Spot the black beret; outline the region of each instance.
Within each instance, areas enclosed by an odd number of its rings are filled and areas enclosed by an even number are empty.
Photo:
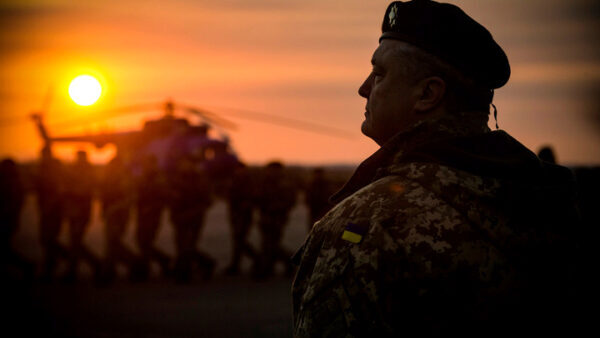
[[[510,76],[510,66],[506,55],[500,46],[496,43],[488,30],[455,5],[427,0],[416,0],[407,2],[397,1],[393,2],[387,7],[382,26],[382,35],[379,39],[394,39],[404,41],[422,49],[438,57],[452,65],[465,74],[490,89],[502,87],[508,80]]]

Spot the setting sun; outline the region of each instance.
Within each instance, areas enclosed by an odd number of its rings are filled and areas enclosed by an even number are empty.
[[[88,75],[81,75],[72,80],[69,86],[69,94],[72,100],[79,105],[84,106],[88,106],[96,102],[100,96],[102,91],[102,88],[98,80],[92,76]]]

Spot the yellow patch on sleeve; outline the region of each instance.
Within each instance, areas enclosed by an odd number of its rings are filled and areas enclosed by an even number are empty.
[[[353,232],[345,230],[342,235],[342,239],[343,239],[352,243],[358,243],[362,240],[362,236]]]

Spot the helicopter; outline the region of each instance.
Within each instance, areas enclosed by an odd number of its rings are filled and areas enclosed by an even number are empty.
[[[50,152],[53,143],[89,143],[100,149],[108,144],[112,144],[116,147],[118,156],[131,168],[134,173],[139,173],[144,159],[150,156],[155,157],[160,168],[165,171],[173,171],[180,160],[184,158],[191,160],[198,166],[203,168],[213,178],[225,177],[231,173],[239,162],[238,157],[230,145],[228,136],[224,129],[234,129],[236,125],[203,109],[182,105],[176,105],[172,100],[168,100],[162,104],[163,116],[157,119],[145,121],[142,130],[118,132],[103,132],[95,134],[59,136],[51,136],[44,123],[42,113],[33,113],[31,116],[44,143],[43,151]],[[202,122],[198,124],[191,123],[187,118],[176,117],[174,113],[176,109],[198,116]],[[119,113],[127,113],[133,111],[141,107],[130,107],[113,111]],[[219,130],[219,136],[215,137],[208,134],[213,127]]]
[[[220,116],[205,109],[177,103],[169,99],[161,104],[163,112],[162,117],[152,120],[146,120],[142,130],[65,136],[50,136],[40,113],[31,114],[46,148],[50,151],[52,143],[91,143],[100,149],[109,143],[115,145],[118,154],[131,168],[136,173],[140,173],[142,160],[151,155],[155,157],[161,170],[173,171],[181,158],[191,159],[197,166],[203,168],[213,179],[228,178],[240,162],[236,153],[231,147],[227,130],[236,130],[236,124]],[[320,125],[312,122],[250,111],[237,111],[237,117],[279,126],[296,129],[343,138],[354,138],[349,132],[332,127]],[[160,106],[156,104],[125,107],[105,112],[111,114],[129,114]],[[200,123],[191,123],[188,119],[174,116],[176,110],[199,117]],[[214,129],[220,134],[215,137],[209,132]],[[230,115],[236,115],[233,110]]]

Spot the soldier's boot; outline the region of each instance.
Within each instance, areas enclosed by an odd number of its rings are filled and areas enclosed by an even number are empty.
[[[201,275],[203,280],[207,280],[211,279],[214,273],[216,266],[216,262],[213,258],[206,254],[200,251],[196,251],[194,254],[196,261],[201,270]]]
[[[117,275],[116,270],[114,263],[106,261],[101,267],[99,271],[95,276],[95,282],[96,286],[101,287],[105,287],[111,285],[115,280]]]
[[[216,263],[214,260],[210,260],[212,261],[207,262],[205,266],[203,268],[202,275],[202,279],[206,281],[206,280],[210,280],[214,274],[214,272],[216,267]]]
[[[240,274],[240,260],[241,256],[235,252],[231,262],[224,271],[226,275],[231,276],[236,276]]]
[[[148,263],[140,259],[135,259],[129,267],[129,277],[130,281],[135,283],[139,282],[143,282],[148,280],[150,276],[150,267]]]
[[[55,275],[54,275],[56,267],[56,260],[52,258],[46,258],[44,262],[42,267],[42,271],[40,277],[40,282],[47,284],[50,284],[54,282],[54,279]]]
[[[225,275],[230,276],[237,276],[240,274],[240,270],[238,265],[236,265],[230,264],[224,271]]]
[[[177,283],[185,284],[191,282],[192,276],[191,262],[186,259],[178,258],[175,264],[174,273],[174,278]]]
[[[62,283],[69,284],[73,284],[78,281],[77,280],[77,264],[75,263],[71,263],[66,273],[62,276],[61,281]]]
[[[169,278],[173,277],[174,273],[172,266],[172,259],[167,255],[160,251],[156,249],[155,250],[155,256],[158,263],[160,267],[160,272],[163,278]]]

